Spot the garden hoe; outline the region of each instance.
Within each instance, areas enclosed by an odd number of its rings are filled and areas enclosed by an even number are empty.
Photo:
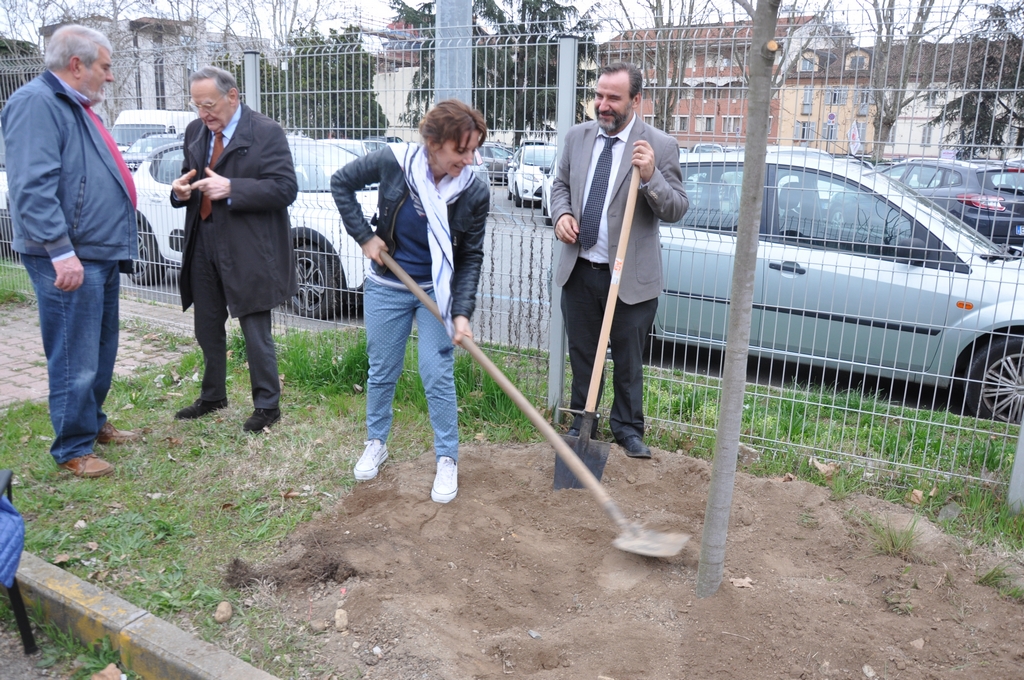
[[[617,300],[623,266],[627,251],[640,180],[639,171],[634,165],[631,176],[629,190],[617,251],[611,272],[611,283],[599,337],[589,390],[578,437],[564,435],[565,442],[572,448],[596,479],[601,479],[610,449],[610,443],[594,441],[590,438],[596,429],[598,415],[596,411],[606,360],[607,348]],[[579,480],[560,458],[556,455],[553,488],[557,490],[568,488],[582,488]]]
[[[558,455],[585,487],[593,493],[604,510],[619,528],[620,534],[613,542],[613,546],[623,551],[654,557],[667,557],[677,554],[691,537],[687,534],[658,532],[627,521],[625,517],[597,479],[540,413],[496,366],[490,360],[470,338],[464,338],[460,343],[550,442]],[[382,261],[440,321],[441,316],[437,305],[387,253],[381,253]]]

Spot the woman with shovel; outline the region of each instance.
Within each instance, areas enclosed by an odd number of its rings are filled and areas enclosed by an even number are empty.
[[[424,385],[433,430],[437,469],[431,495],[433,501],[446,504],[457,495],[458,430],[456,397],[453,373],[454,345],[473,337],[469,320],[473,312],[483,256],[485,225],[490,199],[490,188],[471,171],[477,149],[486,137],[486,124],[480,112],[457,100],[442,101],[429,111],[419,123],[423,144],[393,144],[349,163],[332,176],[332,192],[346,229],[373,263],[364,285],[364,317],[370,366],[367,390],[367,442],[353,472],[357,481],[373,479],[388,456],[386,444],[392,421],[395,386],[403,368],[405,349],[415,317],[418,331],[419,372]],[[437,303],[445,323],[438,321],[385,265],[381,253],[388,253]],[[378,210],[370,226],[356,198],[356,191],[378,182]]]

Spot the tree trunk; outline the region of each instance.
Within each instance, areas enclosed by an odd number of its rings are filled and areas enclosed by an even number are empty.
[[[771,81],[774,53],[766,46],[774,39],[779,7],[779,0],[760,0],[754,12],[750,65],[748,122],[735,261],[733,269],[721,400],[711,482],[705,515],[696,591],[697,597],[708,597],[716,592],[722,580],[728,526],[733,494],[746,379],[746,368],[750,335],[761,207],[763,199]]]

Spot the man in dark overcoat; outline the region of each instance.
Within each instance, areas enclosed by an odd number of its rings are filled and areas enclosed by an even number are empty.
[[[246,432],[260,432],[280,419],[280,389],[275,348],[272,335],[271,309],[289,300],[298,291],[287,208],[297,197],[297,180],[285,133],[276,122],[241,103],[235,78],[225,70],[208,65],[190,75],[191,105],[200,116],[185,131],[182,175],[172,183],[171,204],[176,207],[186,207],[185,244],[180,282],[183,310],[195,304],[195,334],[204,355],[205,366],[200,397],[176,414],[177,419],[194,419],[226,407],[226,322],[229,314],[238,319],[245,340],[252,390],[254,411],[243,427]]]

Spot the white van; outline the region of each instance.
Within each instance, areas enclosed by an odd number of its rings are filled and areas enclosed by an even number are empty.
[[[191,111],[147,110],[123,110],[118,116],[111,131],[113,137],[119,149],[123,152],[137,140],[146,135],[155,133],[164,134],[168,133],[177,134],[184,133],[186,126],[196,118],[196,113]]]

